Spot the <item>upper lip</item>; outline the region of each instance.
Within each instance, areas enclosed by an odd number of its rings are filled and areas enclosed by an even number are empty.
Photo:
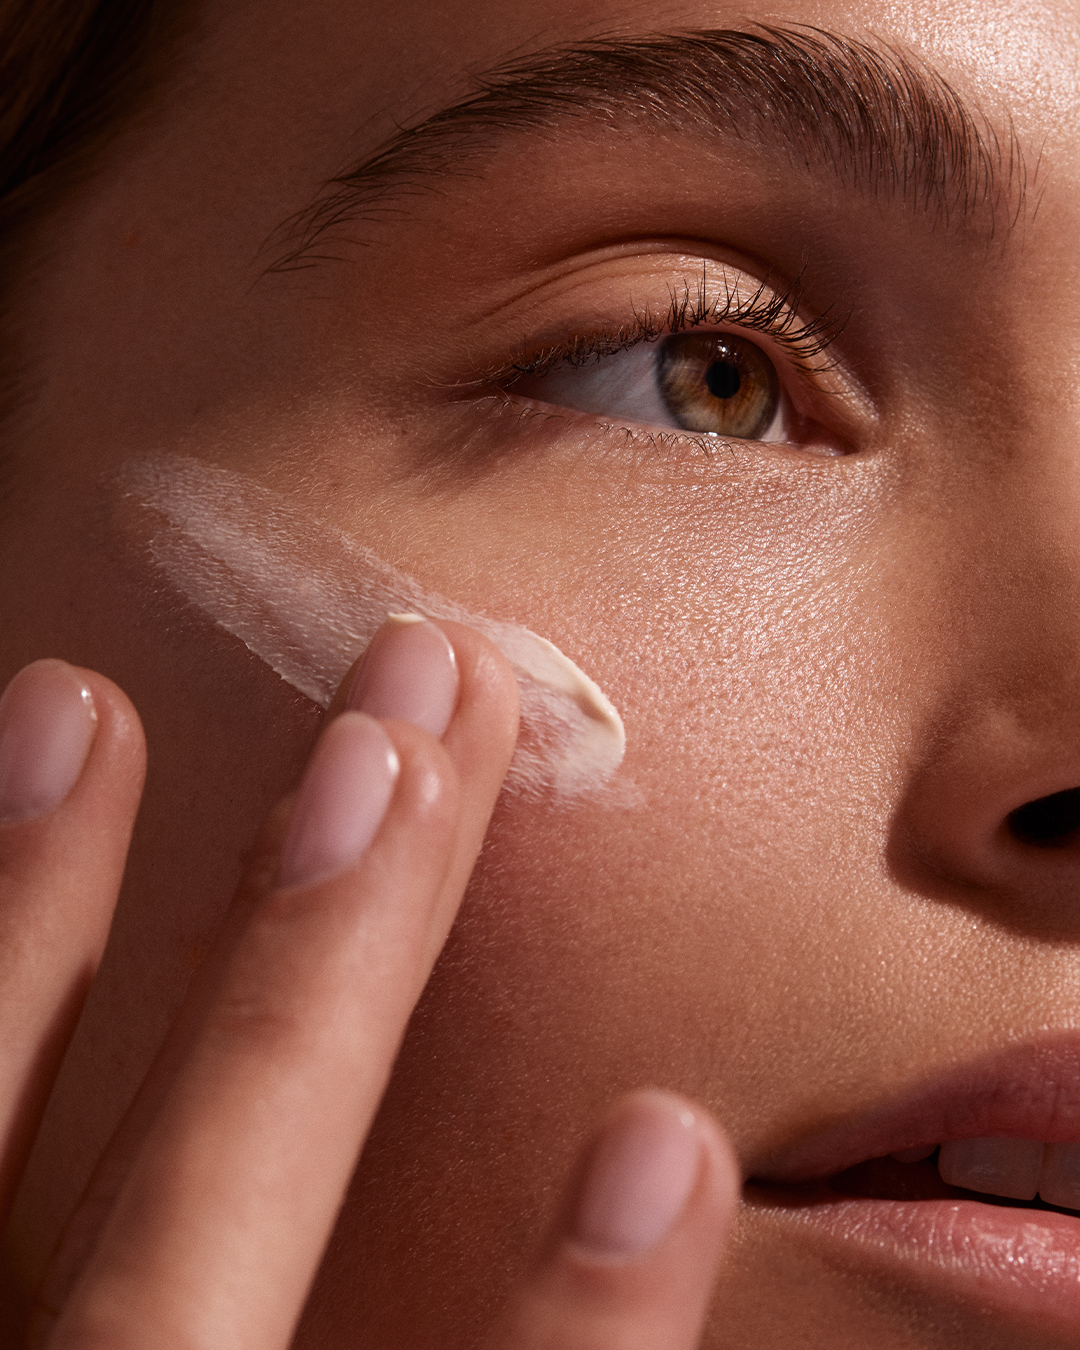
[[[1013,1045],[925,1080],[913,1089],[847,1120],[841,1120],[769,1155],[754,1171],[754,1179],[780,1183],[795,1183],[828,1177],[866,1160],[902,1150],[939,1144],[952,1139],[1006,1137],[1061,1143],[1080,1142],[1080,1034],[1060,1034],[1033,1042]]]

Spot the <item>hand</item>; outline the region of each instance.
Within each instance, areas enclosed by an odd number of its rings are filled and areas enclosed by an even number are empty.
[[[265,1350],[288,1345],[413,1009],[455,916],[514,746],[517,686],[505,659],[477,633],[456,624],[386,624],[357,674],[346,681],[296,792],[271,814],[209,958],[200,969],[172,1031],[77,1209],[46,1284],[33,1340],[55,1350],[143,1350],[147,1345]],[[22,670],[0,702],[0,1203],[10,1206],[56,1071],[105,943],[142,786],[144,751],[139,719],[120,689],[98,674],[47,660]],[[730,1148],[705,1112],[670,1094],[643,1091],[618,1104],[586,1152],[536,1264],[491,1333],[486,1350],[690,1350],[699,1337],[719,1252],[734,1209],[738,1178]]]

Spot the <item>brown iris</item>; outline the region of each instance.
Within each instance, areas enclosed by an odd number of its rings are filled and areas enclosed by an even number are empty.
[[[774,422],[779,401],[779,382],[774,366],[757,345],[747,339],[728,333],[673,335],[661,344],[658,379],[661,394],[672,415],[685,429],[745,439],[759,439]]]

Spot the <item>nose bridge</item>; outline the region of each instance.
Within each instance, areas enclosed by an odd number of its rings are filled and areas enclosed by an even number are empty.
[[[902,794],[891,831],[890,866],[903,882],[942,897],[979,894],[1002,917],[1060,931],[1063,923],[1080,934],[1080,454],[1049,456],[1057,471],[1017,455],[1007,471],[973,486],[959,511],[929,514],[912,584],[925,593],[927,678],[918,694]]]

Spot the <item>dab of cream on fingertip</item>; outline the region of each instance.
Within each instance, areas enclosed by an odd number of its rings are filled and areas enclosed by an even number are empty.
[[[440,617],[470,625],[486,635],[510,659],[518,678],[521,706],[521,733],[507,780],[509,790],[535,797],[579,798],[606,789],[624,757],[625,735],[621,717],[599,687],[555,645],[524,627],[468,611],[451,600],[430,592],[343,533],[286,503],[280,495],[242,475],[189,457],[159,455],[129,462],[120,472],[121,499],[115,516],[119,529],[186,600],[239,640],[297,690],[325,709],[357,653],[364,649],[382,622],[412,623]]]

